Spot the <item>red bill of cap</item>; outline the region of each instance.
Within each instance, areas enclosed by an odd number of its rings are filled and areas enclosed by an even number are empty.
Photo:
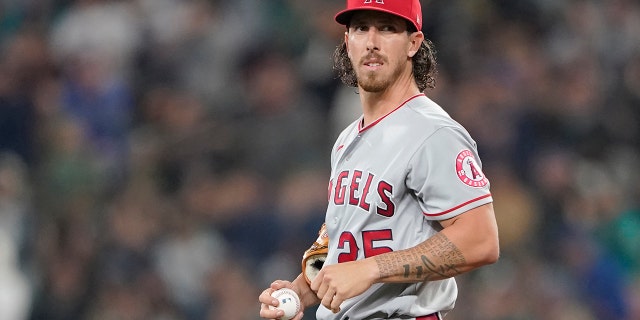
[[[335,21],[343,25],[347,25],[349,22],[354,12],[360,10],[371,10],[384,12],[398,16],[410,21],[416,28],[418,30],[422,30],[422,12],[419,0],[347,0],[347,8],[337,13],[335,17]]]

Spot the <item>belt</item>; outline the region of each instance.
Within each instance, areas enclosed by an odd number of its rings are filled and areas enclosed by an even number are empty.
[[[438,313],[434,313],[424,316],[416,317],[416,320],[441,320],[440,315],[439,317]],[[346,320],[350,320],[349,316],[348,318],[347,316]]]

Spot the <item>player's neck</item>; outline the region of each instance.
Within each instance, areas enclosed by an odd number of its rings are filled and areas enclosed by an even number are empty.
[[[365,91],[360,88],[360,97],[363,113],[363,126],[367,126],[395,109],[401,104],[410,98],[420,93],[415,82],[411,81],[411,85],[403,85],[399,82],[380,92],[369,92]]]

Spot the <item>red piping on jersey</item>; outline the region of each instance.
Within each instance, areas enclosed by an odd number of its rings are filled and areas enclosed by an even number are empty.
[[[486,198],[491,197],[491,194],[488,194],[471,200],[454,207],[445,211],[438,213],[434,213],[434,214],[423,212],[424,215],[433,217],[434,216],[438,216],[446,214],[469,204]]]
[[[361,120],[358,124],[358,129],[360,133],[369,128],[375,125],[392,113],[404,106],[407,103],[413,99],[420,96],[425,96],[425,94],[423,93],[419,93],[409,98],[394,109],[365,127],[360,127],[362,126],[362,122]]]

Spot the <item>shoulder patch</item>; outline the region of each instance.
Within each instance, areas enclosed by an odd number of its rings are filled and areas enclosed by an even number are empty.
[[[456,160],[456,172],[459,179],[464,183],[469,186],[478,188],[486,186],[488,184],[488,180],[485,176],[477,162],[473,154],[470,150],[463,150],[457,155]]]

